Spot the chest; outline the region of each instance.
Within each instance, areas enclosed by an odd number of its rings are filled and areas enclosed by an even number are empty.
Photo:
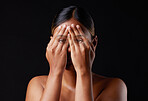
[[[58,101],[75,101],[75,93],[73,92],[67,92],[61,91],[60,98],[60,100]]]
[[[59,101],[75,101],[75,98],[73,97],[65,97],[61,96]]]
[[[65,89],[63,90],[61,90],[60,100],[58,101],[75,101],[75,92],[70,91],[66,91]],[[93,86],[93,98],[96,99],[99,94],[100,93],[102,89],[101,88],[103,87],[98,87],[100,88]]]

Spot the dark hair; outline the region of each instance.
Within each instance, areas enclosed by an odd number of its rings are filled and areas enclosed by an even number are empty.
[[[68,20],[72,18],[76,19],[78,21],[88,29],[92,36],[94,36],[95,33],[94,28],[94,23],[92,18],[91,15],[82,8],[77,6],[71,6],[64,8],[59,11],[54,18],[52,24],[51,29],[53,34],[54,29],[61,24]]]

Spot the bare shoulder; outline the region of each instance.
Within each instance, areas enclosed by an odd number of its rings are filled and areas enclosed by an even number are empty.
[[[108,80],[108,82],[104,90],[105,90],[109,93],[113,93],[114,91],[114,93],[118,93],[118,94],[123,96],[127,94],[127,87],[125,83],[122,79],[118,78],[108,78],[107,82]],[[113,92],[111,92],[111,91],[112,91]],[[125,100],[124,99],[124,101],[125,101]]]
[[[46,75],[42,75],[40,76],[36,76],[34,77],[30,80],[28,85],[33,84],[43,85],[42,84],[42,82],[46,80],[47,76]]]
[[[26,100],[24,101],[38,101],[38,99],[40,99],[43,92],[43,88],[42,84],[45,82],[46,78],[46,76],[35,76],[37,77],[33,77],[29,82],[27,88],[26,96]]]
[[[118,78],[114,78],[102,76],[94,73],[92,73],[93,75],[93,80],[96,84],[103,83],[103,84],[105,88],[111,86],[115,86],[120,85],[118,86],[122,87],[126,88],[126,84],[125,83],[122,79]]]
[[[100,82],[101,84],[102,89],[101,92],[98,93],[96,100],[97,101],[103,100],[108,101],[108,100],[111,101],[127,101],[127,88],[125,83],[122,79],[118,78],[113,78],[97,75],[99,74],[94,74],[94,76],[96,79],[99,78],[97,79],[99,80],[95,80],[97,87],[100,87]]]
[[[125,88],[126,90],[126,85],[124,81],[122,79],[118,78],[109,78],[108,81],[108,86],[119,86],[121,88]]]

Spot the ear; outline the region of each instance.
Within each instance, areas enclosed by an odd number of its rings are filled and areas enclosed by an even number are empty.
[[[92,43],[94,47],[94,50],[95,52],[98,42],[97,34],[94,39],[93,38]]]

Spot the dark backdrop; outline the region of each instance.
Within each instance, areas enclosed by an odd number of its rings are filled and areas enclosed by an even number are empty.
[[[0,51],[1,49],[0,58],[0,85],[1,83],[0,90],[1,94],[0,101],[24,101],[28,82],[32,77],[40,75],[48,75],[49,67],[45,57],[46,46],[50,39],[50,31],[51,22],[54,16],[58,10],[64,7],[71,5],[78,5],[84,8],[90,12],[95,22],[95,30],[98,37],[99,42],[97,47],[96,56],[93,67],[92,71],[98,74],[110,77],[118,77],[122,79],[126,84],[128,89],[128,101],[142,101],[147,99],[147,95],[146,91],[148,90],[147,83],[148,79],[146,78],[148,73],[147,68],[148,67],[146,58],[147,58],[146,54],[147,39],[145,35],[146,33],[146,26],[147,20],[146,13],[146,6],[144,1],[136,1],[122,0],[118,1],[108,0],[80,0],[82,1],[76,0],[40,0],[40,2],[14,1],[12,0],[1,3],[1,10],[2,10],[0,14],[1,18],[0,43]]]

